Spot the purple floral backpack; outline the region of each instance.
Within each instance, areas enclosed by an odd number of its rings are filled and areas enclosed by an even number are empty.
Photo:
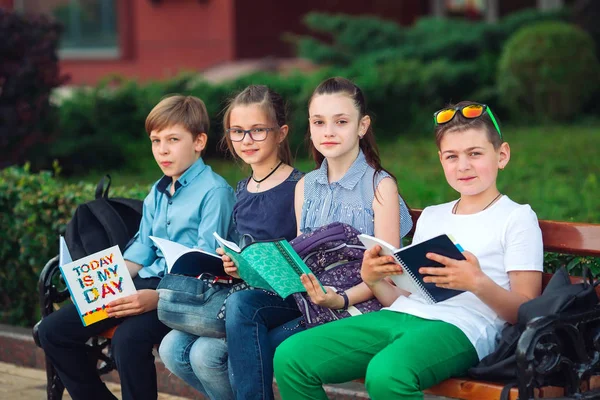
[[[346,290],[362,282],[360,271],[365,248],[357,237],[361,232],[346,224],[336,222],[299,236],[290,242],[292,246],[323,285],[333,287],[337,290]],[[383,306],[374,298],[352,306],[349,310],[341,312],[313,304],[306,293],[297,293],[293,295],[298,306],[305,318],[306,326],[311,327],[353,315],[361,314],[379,310]]]

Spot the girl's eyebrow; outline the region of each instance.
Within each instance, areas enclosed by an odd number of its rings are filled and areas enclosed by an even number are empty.
[[[340,113],[333,115],[334,119],[336,117],[346,116],[350,116],[350,114],[344,113]],[[324,118],[324,116],[317,114],[315,114],[310,117],[312,118]]]
[[[266,126],[270,124],[264,123],[257,123],[250,126],[252,127],[261,126]],[[238,128],[243,129],[243,127],[239,125],[231,125],[230,128]]]

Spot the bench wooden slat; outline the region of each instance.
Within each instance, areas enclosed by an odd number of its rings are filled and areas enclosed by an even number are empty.
[[[504,385],[490,382],[469,380],[465,379],[453,378],[442,382],[424,391],[429,394],[454,398],[468,400],[495,399],[499,399]],[[546,398],[559,397],[564,395],[563,388],[551,386],[547,386],[539,389],[535,389],[535,398]],[[518,390],[516,387],[511,389],[509,398],[512,400],[518,400]]]
[[[113,336],[118,326],[119,325],[117,325],[105,331],[101,334],[99,335],[105,338],[112,339]]]
[[[562,222],[542,220],[539,221],[542,232],[545,251],[572,254],[593,256],[600,257],[600,225],[596,224]]]

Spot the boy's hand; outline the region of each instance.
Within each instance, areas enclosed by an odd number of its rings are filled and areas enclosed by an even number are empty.
[[[312,302],[317,305],[335,310],[340,309],[344,306],[344,299],[341,295],[337,294],[334,288],[325,286],[327,292],[324,293],[316,277],[312,274],[303,274],[300,278]]]
[[[387,276],[394,275],[398,275],[402,273],[402,269],[400,265],[396,264],[393,256],[379,256],[379,252],[381,251],[381,246],[377,245],[365,251],[361,267],[361,278],[367,285],[371,286],[376,284]]]
[[[221,256],[223,263],[225,272],[229,275],[235,278],[240,279],[241,279],[237,271],[237,268],[234,263],[229,256],[227,256],[222,248],[217,248],[216,251],[217,254],[221,255]]]
[[[465,256],[466,260],[457,260],[433,253],[429,253],[425,256],[430,260],[437,261],[446,267],[420,267],[419,272],[424,275],[429,275],[424,277],[424,282],[434,283],[439,287],[451,289],[463,290],[476,293],[478,287],[481,287],[481,280],[488,278],[482,271],[478,259],[471,253],[465,250],[462,254]]]
[[[157,309],[158,300],[159,296],[157,290],[147,289],[137,290],[135,294],[119,299],[113,301],[108,304],[106,310],[109,317],[118,317],[118,318],[131,316],[140,314]]]

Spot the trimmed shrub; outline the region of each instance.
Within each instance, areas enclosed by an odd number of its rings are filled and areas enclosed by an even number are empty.
[[[596,57],[593,41],[589,35],[575,26],[560,22],[546,22],[524,28],[516,33],[507,43],[499,64],[497,83],[501,100],[506,107],[510,109],[514,118],[525,118],[529,114],[540,120],[546,119],[557,120],[572,118],[581,112],[583,106],[600,84],[600,65]]]
[[[39,317],[39,308],[37,292],[37,281],[41,270],[47,261],[58,253],[58,238],[64,231],[77,205],[93,199],[96,185],[90,183],[64,184],[53,178],[51,172],[30,173],[27,167],[11,167],[0,170],[0,266],[0,322],[26,326],[32,326]],[[112,188],[112,196],[143,199],[150,189],[149,187],[136,186],[125,189],[117,187]]]
[[[309,36],[289,36],[297,47],[297,54],[318,64],[326,64],[345,67],[359,60],[370,58],[376,62],[395,61],[409,59],[425,61],[444,59],[461,61],[476,60],[484,54],[493,54],[496,60],[504,43],[510,35],[518,29],[536,22],[552,20],[565,20],[570,16],[566,10],[556,10],[549,12],[542,12],[536,9],[530,9],[512,14],[502,19],[496,24],[470,21],[458,18],[438,18],[430,17],[420,18],[412,27],[402,27],[396,23],[378,18],[342,14],[310,13],[305,16],[304,23],[314,34]]]
[[[49,102],[50,91],[64,82],[65,78],[59,75],[58,62],[56,53],[60,32],[59,25],[42,16],[32,16],[24,17],[0,8],[0,61],[0,122],[0,154],[0,168],[21,162],[30,155],[32,148],[41,143],[47,143],[53,138],[55,122],[55,114]]]

